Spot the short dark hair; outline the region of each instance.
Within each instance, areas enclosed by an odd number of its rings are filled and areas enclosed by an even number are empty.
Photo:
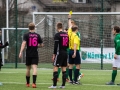
[[[63,27],[62,23],[60,22],[58,23],[57,24],[57,29],[62,29]]]
[[[34,30],[35,28],[35,24],[33,23],[29,23],[28,28],[29,26],[29,30]]]
[[[115,33],[119,33],[120,31],[120,27],[116,26],[115,25],[113,29],[117,32]]]
[[[66,26],[65,30],[68,31],[68,28]]]
[[[75,25],[74,26],[73,25],[71,29],[73,30],[71,31],[76,31],[78,28],[79,27]]]

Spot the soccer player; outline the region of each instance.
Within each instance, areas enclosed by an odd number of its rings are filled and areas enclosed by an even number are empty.
[[[26,86],[29,87],[30,85],[30,72],[32,66],[33,72],[33,82],[32,87],[35,88],[36,88],[36,84],[37,72],[37,67],[39,58],[38,55],[38,49],[37,51],[38,47],[42,47],[43,46],[43,42],[40,35],[35,32],[35,27],[34,23],[30,23],[28,26],[29,28],[29,32],[25,34],[24,33],[23,40],[20,51],[19,56],[20,59],[22,57],[22,53],[25,47],[26,46],[27,46],[26,53],[26,70],[27,68],[26,73]]]
[[[54,51],[52,59],[53,63],[54,61],[53,77],[53,85],[47,88],[56,88],[57,86],[58,71],[58,67],[61,67],[62,71],[62,85],[58,88],[65,88],[66,77],[66,73],[67,61],[67,54],[68,56],[67,51],[69,41],[68,43],[68,37],[67,33],[63,32],[62,30],[63,26],[61,22],[57,23],[57,29],[58,33],[55,34],[54,39]]]
[[[2,30],[0,28],[0,69],[1,71],[1,66],[3,66],[2,61],[1,49],[4,48],[9,45],[7,41],[5,44],[4,46],[1,39],[3,38],[1,38],[2,34]],[[0,83],[0,87],[2,85],[1,81]]]
[[[69,41],[69,50],[70,48],[69,53],[69,71],[70,83],[75,84],[80,84],[77,79],[79,75],[80,66],[81,62],[79,50],[80,44],[80,38],[77,36],[78,28],[76,25],[72,25],[71,22],[71,16],[69,13],[68,17],[69,27],[68,31]],[[76,67],[76,70],[74,72],[74,80],[72,80],[72,70],[74,63]]]
[[[114,26],[114,27],[112,31],[113,35],[115,35],[114,42],[115,46],[115,50],[114,59],[112,65],[113,69],[112,74],[111,81],[106,83],[106,85],[114,85],[115,83],[114,84],[115,80],[115,79],[117,75],[117,68],[120,68],[120,28],[118,26]],[[118,85],[120,85],[119,83]]]
[[[75,25],[75,22],[73,20],[71,20],[71,23],[68,21],[68,26],[71,26],[71,27]],[[80,80],[82,76],[83,77],[85,75],[79,71],[79,76],[78,76],[78,80]],[[73,72],[75,72],[76,69],[76,66],[75,65],[73,66]],[[80,32],[78,32],[76,33],[77,35],[80,38]],[[78,50],[80,51],[80,45]],[[71,29],[70,27],[69,29]],[[74,80],[74,78],[73,79]],[[73,75],[74,75],[74,74]],[[74,76],[73,76],[74,77]]]
[[[1,71],[1,66],[3,66],[2,61],[1,49],[4,48],[9,45],[7,41],[5,44],[6,45],[3,45],[2,40],[2,30],[0,28],[0,69]]]

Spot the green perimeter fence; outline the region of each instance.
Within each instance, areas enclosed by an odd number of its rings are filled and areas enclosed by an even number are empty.
[[[116,25],[120,25],[119,16],[120,15],[103,15],[97,14],[99,15],[91,15],[93,14],[86,15],[74,14],[73,13],[72,18],[78,26],[79,27],[79,31],[81,34],[81,57],[82,61],[81,68],[84,69],[111,69],[111,64],[113,59],[114,51],[114,45],[113,40],[114,38],[111,31],[113,26]],[[40,34],[42,38],[44,43],[44,47],[39,49],[39,63],[38,67],[41,68],[53,68],[52,62],[51,61],[53,50],[53,39],[54,35],[57,31],[56,30],[56,23],[58,22],[62,22],[64,26],[64,28],[68,27],[68,22],[67,15],[63,14],[60,15],[56,14],[36,14],[34,18],[36,26],[36,31]],[[23,58],[21,59],[18,58],[18,56],[20,48],[22,41],[22,37],[24,33],[28,32],[28,30],[20,29],[22,30],[17,30],[17,36],[16,34],[16,30],[9,30],[9,46],[8,50],[6,49],[4,49],[5,53],[4,52],[4,57],[5,65],[2,67],[7,68],[25,68],[25,50],[23,53]],[[6,41],[7,31],[8,30],[4,30],[4,42]],[[16,40],[17,37],[17,42]],[[17,48],[16,46],[17,44]]]

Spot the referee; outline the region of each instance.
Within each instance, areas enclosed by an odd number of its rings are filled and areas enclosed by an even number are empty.
[[[80,46],[80,39],[77,34],[78,30],[78,26],[74,25],[71,24],[71,15],[68,15],[68,18],[69,22],[68,20],[69,26],[68,32],[69,40],[69,50],[70,48],[69,53],[69,71],[70,83],[78,85],[79,84],[80,84],[77,79],[79,75],[79,73],[81,61],[79,50]],[[74,63],[76,66],[76,70],[74,72],[74,80],[72,80],[72,72]]]

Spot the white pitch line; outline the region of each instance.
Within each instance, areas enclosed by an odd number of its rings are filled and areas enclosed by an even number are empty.
[[[118,86],[116,85],[105,85],[93,84],[83,84],[81,85],[88,86],[101,86],[99,87],[104,86]],[[18,82],[2,82],[0,83],[7,84],[24,84],[26,83]],[[50,84],[51,85],[53,83],[36,83],[39,84],[43,84],[41,85],[46,84]],[[65,84],[68,85],[73,85],[71,84]]]
[[[6,73],[10,74],[9,73],[11,74],[12,73],[16,74],[21,73],[25,74],[25,72],[0,72],[0,73],[5,74],[3,73],[8,74]],[[99,74],[93,73],[95,74],[88,74],[85,76],[91,75],[92,76],[99,75],[103,75],[106,76],[111,74]],[[45,73],[48,74],[52,75],[52,71],[51,73]],[[41,74],[45,74],[43,73],[38,73]]]
[[[1,73],[25,73],[23,72],[0,72]]]
[[[25,72],[0,72],[1,73],[27,73]],[[46,73],[48,74],[52,74],[52,72],[50,73]],[[45,74],[43,73],[38,73],[41,74]]]

